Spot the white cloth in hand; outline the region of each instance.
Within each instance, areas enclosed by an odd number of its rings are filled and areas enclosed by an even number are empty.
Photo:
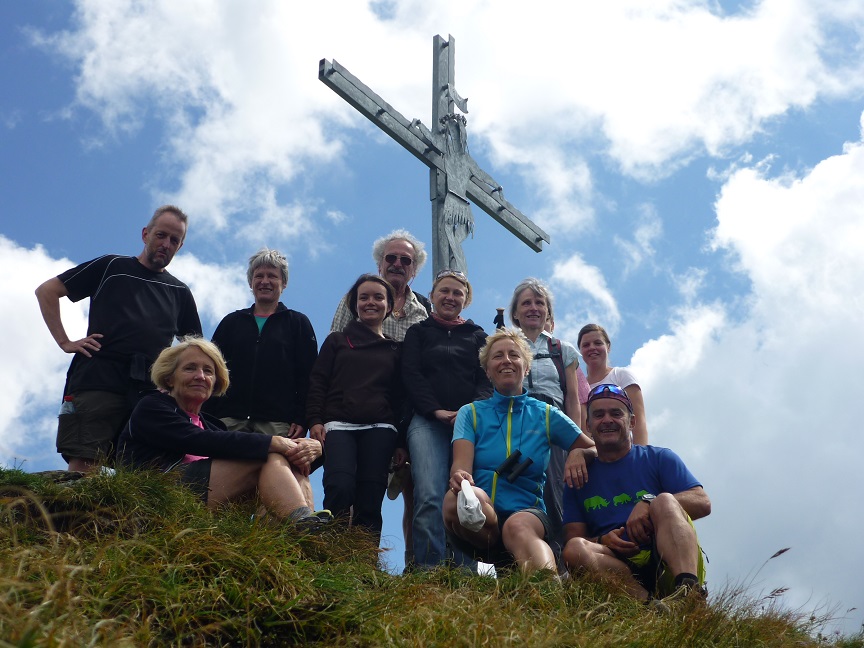
[[[461,525],[470,531],[477,532],[482,529],[486,521],[486,517],[482,510],[481,504],[468,480],[462,480],[461,486],[461,490],[458,494],[457,499],[457,513]]]

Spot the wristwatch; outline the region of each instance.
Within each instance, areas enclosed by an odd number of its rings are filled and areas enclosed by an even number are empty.
[[[650,505],[653,500],[656,499],[656,495],[650,493],[646,493],[642,495],[641,495],[639,499],[639,501],[645,502]]]

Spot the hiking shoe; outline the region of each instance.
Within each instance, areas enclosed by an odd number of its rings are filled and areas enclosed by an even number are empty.
[[[401,468],[392,469],[388,477],[387,496],[390,500],[396,500],[402,491],[405,482],[410,474],[410,464],[406,462]]]
[[[303,533],[310,534],[317,534],[323,532],[334,518],[330,510],[324,509],[313,513],[307,516],[293,522],[294,528]]]
[[[671,615],[672,611],[669,605],[665,603],[662,599],[650,598],[645,602],[647,609],[661,616]]]

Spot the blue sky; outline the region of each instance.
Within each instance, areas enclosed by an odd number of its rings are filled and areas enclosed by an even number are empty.
[[[552,244],[536,255],[475,207],[476,237],[464,244],[476,298],[466,313],[486,328],[518,282],[529,274],[549,280],[555,293],[558,334],[569,340],[588,321],[603,323],[613,336],[612,361],[632,367],[644,389],[651,441],[679,452],[712,496],[715,511],[698,525],[714,590],[745,585],[752,596],[789,586],[781,604],[804,611],[830,609],[845,619],[834,626],[850,633],[862,624],[861,561],[849,563],[864,527],[857,513],[859,459],[864,449],[855,399],[861,388],[864,258],[864,41],[864,5],[857,1],[776,0],[742,3],[672,0],[607,3],[548,2],[528,12],[521,2],[331,2],[327,12],[280,2],[54,2],[0,3],[0,164],[3,331],[8,347],[0,373],[0,463],[38,470],[63,466],[52,445],[67,358],[56,346],[41,321],[33,291],[45,279],[102,253],[140,253],[140,230],[157,204],[174,201],[191,215],[187,242],[170,269],[194,291],[208,334],[224,315],[251,302],[243,273],[248,256],[264,244],[288,253],[292,276],[283,301],[309,316],[322,341],[339,298],[359,273],[374,270],[369,249],[374,238],[402,226],[428,242],[431,230],[427,169],[317,80],[318,59],[336,59],[408,118],[431,119],[431,53],[434,34],[457,38],[456,87],[467,98],[470,153],[504,188],[507,199],[552,234]],[[389,563],[401,567],[400,502],[385,507]],[[64,304],[63,317],[70,332],[86,330],[86,304]],[[431,263],[413,285],[426,293],[430,284]],[[789,546],[791,551],[756,570],[778,549]]]

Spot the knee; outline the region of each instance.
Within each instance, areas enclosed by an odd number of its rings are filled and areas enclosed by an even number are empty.
[[[687,521],[687,515],[675,497],[670,493],[660,493],[650,505],[649,513],[652,523],[656,526],[675,521]]]
[[[591,547],[588,545],[595,544],[584,538],[578,537],[568,541],[562,551],[562,556],[567,567],[572,569],[584,565],[586,561],[585,559],[591,551]]]
[[[508,519],[505,523],[502,530],[502,539],[506,547],[509,547],[515,544],[538,539],[542,539],[542,534],[539,533],[533,521],[538,519],[529,513],[521,514],[517,513]]]

